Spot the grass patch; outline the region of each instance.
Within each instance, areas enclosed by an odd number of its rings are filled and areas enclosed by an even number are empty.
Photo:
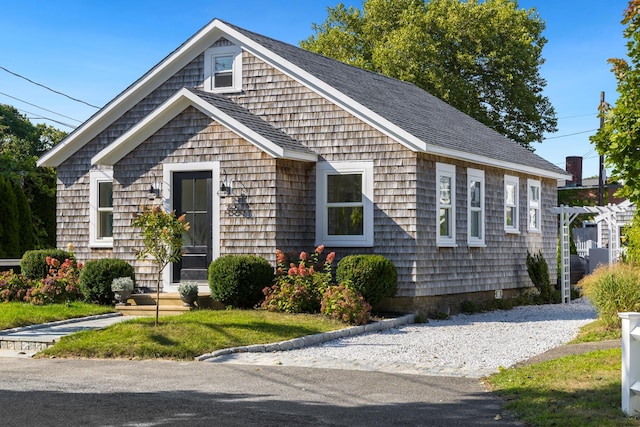
[[[37,355],[39,357],[67,357],[110,358],[191,360],[197,356],[223,348],[275,342],[312,334],[343,328],[344,324],[319,315],[287,314],[270,312],[259,310],[196,310],[181,315],[162,317],[159,327],[154,327],[154,318],[138,318],[116,324],[103,330],[82,332],[62,338],[58,343]]]
[[[582,327],[578,335],[570,344],[589,342],[597,342],[607,340],[621,340],[621,329],[608,326],[606,322],[601,319],[597,319],[597,320]]]
[[[90,304],[78,302],[74,302],[67,304],[54,304],[38,306],[27,303],[13,302],[0,303],[0,330],[67,319],[114,312],[113,307]]]
[[[506,401],[505,406],[513,415],[528,425],[577,427],[592,426],[640,426],[640,420],[626,417],[621,410],[621,349],[611,349],[570,356],[534,365],[505,370],[490,377],[487,381],[495,392]]]

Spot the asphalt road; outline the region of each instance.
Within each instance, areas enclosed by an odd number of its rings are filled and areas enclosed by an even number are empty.
[[[197,426],[513,426],[520,426],[502,412],[500,400],[486,390],[478,379],[393,374],[377,372],[276,366],[272,367],[196,362],[0,358],[0,426],[170,426],[174,425]]]

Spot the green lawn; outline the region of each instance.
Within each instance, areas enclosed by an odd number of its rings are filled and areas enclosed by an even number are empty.
[[[41,306],[37,306],[26,303],[12,302],[7,303],[0,303],[0,330],[67,319],[114,312],[113,307],[74,302],[69,304],[54,304]]]
[[[55,345],[37,355],[39,357],[52,357],[122,358],[141,359],[158,358],[180,360],[192,360],[197,356],[220,349],[254,344],[271,343],[317,333],[344,328],[345,325],[320,315],[310,315],[274,313],[261,310],[196,310],[181,315],[161,317],[159,327],[154,327],[154,318],[138,318],[116,324],[103,330],[82,332],[63,338]]]
[[[517,418],[532,426],[564,426],[568,427],[599,426],[640,426],[640,420],[626,417],[621,410],[621,349],[610,349],[569,356],[534,365],[507,369],[488,378],[487,381],[493,391],[504,399],[506,408]],[[600,321],[596,321],[584,327],[575,342],[599,341],[605,339],[620,339],[620,331],[607,330]]]

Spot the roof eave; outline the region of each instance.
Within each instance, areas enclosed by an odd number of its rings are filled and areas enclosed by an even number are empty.
[[[93,116],[73,132],[64,140],[42,156],[37,162],[38,166],[46,166],[57,167],[70,157],[77,151],[98,135],[127,111],[132,108],[165,81],[176,73],[199,55],[223,34],[218,28],[218,19],[211,22],[164,59],[143,76],[117,96]]]
[[[119,161],[182,111],[189,106],[193,106],[207,116],[221,124],[274,158],[284,158],[312,162],[317,161],[317,155],[310,152],[302,152],[284,149],[204,100],[190,90],[183,88],[177,92],[143,119],[92,158],[92,165],[113,165]]]

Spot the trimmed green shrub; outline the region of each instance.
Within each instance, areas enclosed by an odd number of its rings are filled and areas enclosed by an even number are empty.
[[[262,292],[263,288],[267,287],[272,283],[274,276],[273,267],[263,258],[252,255],[227,255],[214,260],[210,265],[208,271],[209,284],[212,298],[219,301],[226,306],[231,306],[239,308],[253,308],[259,303],[263,296]]]
[[[626,263],[619,263],[611,266],[604,266],[597,269],[591,274],[581,280],[578,285],[597,310],[599,316],[609,328],[621,328],[621,321],[618,316],[618,312],[640,312],[640,268]]]
[[[47,257],[54,258],[62,263],[67,259],[73,258],[70,252],[58,249],[41,249],[39,250],[33,250],[25,252],[20,262],[21,272],[26,278],[33,280],[40,280],[46,278],[49,273],[50,267],[46,262]]]
[[[369,321],[370,315],[371,307],[359,293],[353,289],[342,284],[337,286],[331,286],[324,292],[321,303],[321,313],[330,317],[348,324],[357,325],[361,325],[365,324]]]
[[[109,305],[113,303],[114,299],[114,294],[110,287],[114,279],[121,277],[130,277],[135,285],[135,273],[133,267],[127,262],[121,259],[115,258],[105,258],[103,259],[87,261],[80,275],[80,288],[84,296],[86,301],[103,305]]]
[[[527,251],[526,265],[529,276],[535,286],[540,292],[540,297],[543,303],[549,303],[554,302],[554,289],[550,281],[548,265],[541,251],[533,255]]]
[[[350,283],[350,286],[357,291],[364,297],[366,301],[374,307],[380,303],[384,297],[391,297],[395,295],[397,291],[397,274],[396,269],[392,262],[380,255],[350,255],[343,258],[338,264],[336,274],[337,283]]]

